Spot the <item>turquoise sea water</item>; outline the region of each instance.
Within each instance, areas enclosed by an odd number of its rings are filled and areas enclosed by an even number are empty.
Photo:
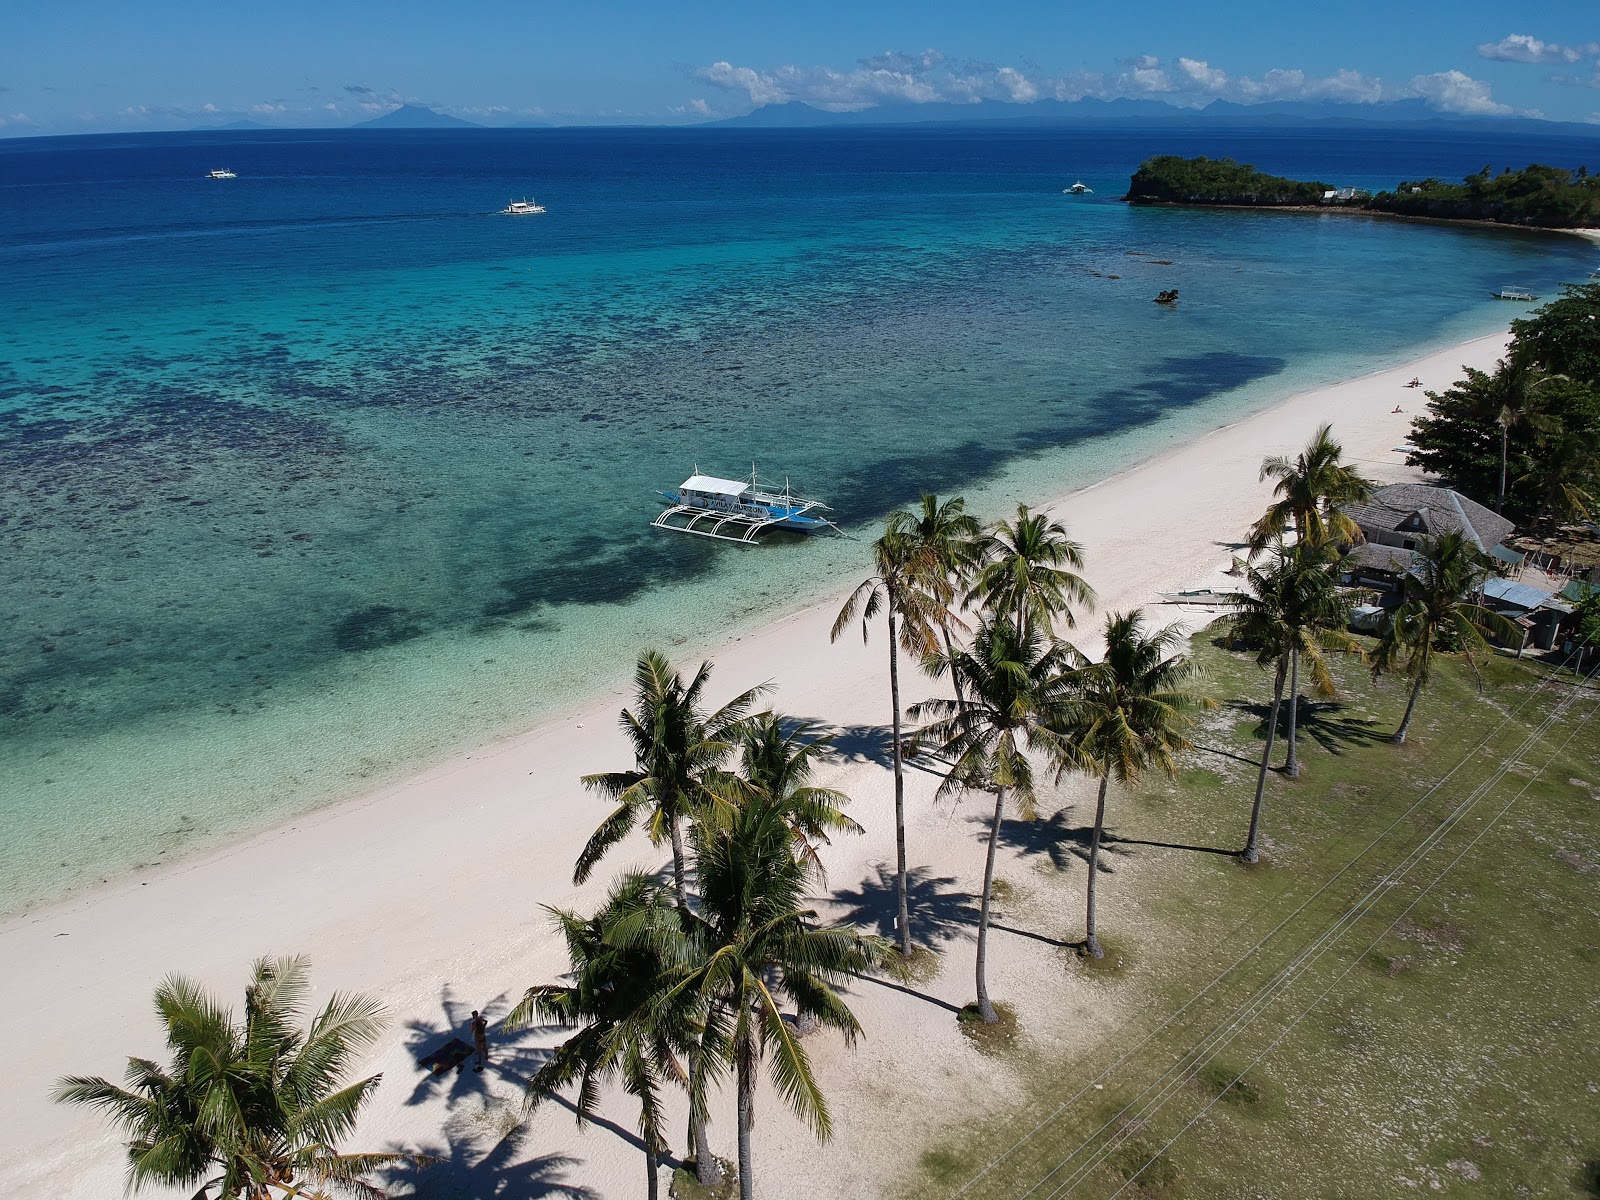
[[[861,569],[861,543],[782,540],[745,551],[649,530],[655,492],[689,472],[786,474],[861,532],[918,490],[964,491],[984,510],[1092,481],[1185,433],[1222,423],[1285,393],[1396,362],[1427,346],[1500,328],[1518,309],[1487,299],[1504,282],[1547,294],[1594,267],[1592,246],[1557,236],[1289,214],[1139,210],[1115,202],[1147,153],[1233,153],[1274,171],[1363,185],[1534,159],[1577,165],[1600,144],[1339,134],[921,130],[759,133],[586,130],[467,133],[174,135],[0,143],[0,473],[0,781],[0,911],[282,819],[518,727],[621,680],[642,645],[690,649],[799,605]],[[527,193],[550,211],[527,219],[492,212]],[[1176,311],[1149,303],[1165,287],[1182,291]],[[218,165],[239,173],[231,183],[201,178]],[[1080,176],[1094,196],[1061,195]]]

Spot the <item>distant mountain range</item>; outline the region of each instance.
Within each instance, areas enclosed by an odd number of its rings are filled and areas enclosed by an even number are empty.
[[[1600,125],[1552,122],[1518,117],[1472,116],[1437,112],[1419,98],[1367,105],[1318,102],[1277,101],[1246,105],[1218,99],[1199,109],[1180,108],[1155,100],[1085,98],[1077,101],[1042,100],[1026,104],[985,101],[973,104],[940,103],[883,105],[858,111],[832,112],[798,101],[763,106],[739,117],[707,123],[706,127],[764,129],[927,123],[988,123],[1116,126],[1145,124],[1286,126],[1307,125],[1374,125],[1389,128],[1416,126],[1495,127],[1600,136]]]
[[[482,128],[478,123],[444,114],[422,105],[406,104],[381,116],[355,124],[352,128],[397,129],[469,128]]]

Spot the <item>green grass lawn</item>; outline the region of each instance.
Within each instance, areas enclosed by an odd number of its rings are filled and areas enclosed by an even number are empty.
[[[1269,777],[1263,864],[1250,869],[1231,856],[1180,847],[1238,848],[1247,818],[1271,678],[1248,658],[1222,649],[1205,633],[1193,645],[1222,708],[1202,719],[1199,752],[1176,784],[1162,779],[1117,802],[1109,825],[1117,838],[1171,846],[1121,846],[1155,868],[1139,905],[1146,940],[1128,946],[1128,969],[1096,975],[1093,987],[1121,1017],[1116,1036],[1053,1062],[1028,1045],[1025,1025],[1011,1058],[1023,1083],[1015,1106],[940,1132],[898,1195],[977,1198],[1182,1197],[1600,1196],[1600,698],[1542,665],[1500,658],[1484,665],[1482,692],[1462,662],[1443,661],[1403,748],[1388,742],[1406,698],[1401,680],[1374,686],[1353,658],[1336,662],[1341,695],[1309,704],[1301,725],[1302,778]],[[1059,937],[1071,916],[1043,910],[1016,914]]]

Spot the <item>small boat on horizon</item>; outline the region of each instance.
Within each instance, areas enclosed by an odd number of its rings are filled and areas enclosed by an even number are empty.
[[[1063,194],[1093,194],[1092,190],[1080,180],[1069,187],[1063,189]]]
[[[537,204],[538,202],[526,199],[510,202],[506,208],[500,210],[500,214],[519,215],[528,215],[546,213],[546,208]]]
[[[794,496],[786,479],[781,491],[761,487],[753,464],[750,480],[732,480],[700,474],[699,468],[674,491],[659,493],[665,508],[651,523],[656,528],[752,545],[759,533],[772,528],[807,533],[829,533],[845,536],[836,524],[819,514],[829,507],[821,501]]]
[[[236,174],[229,169],[223,168],[218,169],[214,169],[208,172],[207,178],[217,180],[229,180],[237,178]]]

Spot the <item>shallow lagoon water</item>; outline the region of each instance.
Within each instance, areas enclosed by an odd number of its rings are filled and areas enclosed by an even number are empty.
[[[1592,143],[1498,146],[1471,139],[1381,144],[1341,135],[922,131],[753,133],[583,130],[452,134],[183,135],[0,143],[0,291],[8,321],[0,375],[1,718],[6,838],[0,853],[0,907],[12,909],[272,822],[410,771],[620,685],[643,645],[689,653],[803,604],[861,570],[861,542],[779,540],[749,551],[651,531],[655,492],[695,468],[740,475],[750,462],[828,500],[857,534],[920,490],[963,491],[981,512],[1070,489],[1293,391],[1391,364],[1431,346],[1496,329],[1521,309],[1487,299],[1504,282],[1545,293],[1592,268],[1593,248],[1559,236],[1327,216],[1130,209],[1114,201],[1146,153],[1234,152],[1269,169],[1357,184],[1468,171],[1490,161],[1575,161]],[[491,210],[528,193],[549,207],[543,217],[503,218]],[[1175,311],[1149,303],[1165,287],[1183,294]],[[1081,175],[1094,197],[1060,194]],[[224,164],[238,181],[200,178]]]

